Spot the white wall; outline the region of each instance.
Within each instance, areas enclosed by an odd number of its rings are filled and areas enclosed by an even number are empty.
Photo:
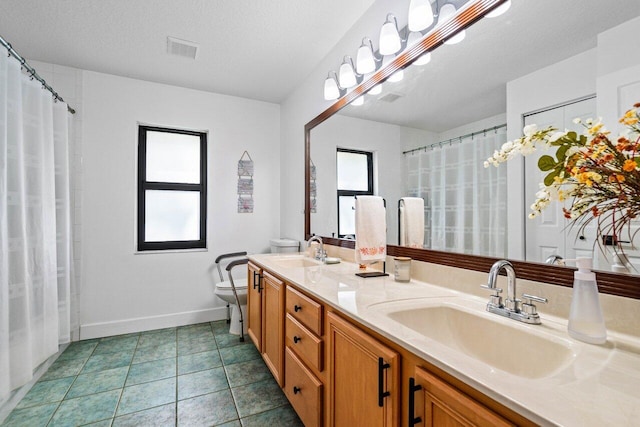
[[[279,105],[187,89],[86,71],[84,75],[83,96],[83,131],[82,254],[83,265],[80,307],[81,339],[223,318],[226,310],[213,293],[213,260],[221,253],[236,251],[262,252],[268,249],[270,238],[279,236],[280,202],[280,158]],[[162,126],[208,131],[208,251],[135,254],[137,122]],[[246,149],[255,162],[254,189],[255,210],[253,214],[238,214],[236,208],[237,162]]]

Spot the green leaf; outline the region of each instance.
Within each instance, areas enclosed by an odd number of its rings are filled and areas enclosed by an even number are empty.
[[[551,186],[554,182],[555,177],[559,175],[559,170],[554,170],[554,171],[548,174],[544,179],[544,184],[547,186]]]
[[[557,150],[556,155],[558,161],[564,162],[564,161],[566,158],[566,152],[569,148],[569,146],[565,145],[563,145]]]
[[[640,168],[640,157],[637,157],[634,159],[638,168]]]
[[[555,168],[556,164],[556,161],[551,156],[547,155],[543,155],[539,160],[538,162],[538,166],[541,171],[548,171]]]

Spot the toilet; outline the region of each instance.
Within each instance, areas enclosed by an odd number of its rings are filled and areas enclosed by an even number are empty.
[[[231,284],[230,280],[223,281],[216,284],[214,294],[229,305],[231,312],[229,333],[235,335],[243,335],[247,333],[247,316],[246,312],[247,298],[247,271],[246,266],[239,266],[233,270],[234,284],[240,305],[239,309],[237,303]],[[243,325],[241,326],[240,318],[240,310],[242,310]],[[244,330],[241,333],[241,328]],[[245,273],[243,275],[241,271]]]

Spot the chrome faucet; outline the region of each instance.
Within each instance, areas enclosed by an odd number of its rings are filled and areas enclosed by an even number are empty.
[[[536,307],[533,302],[547,303],[547,299],[532,295],[526,294],[522,295],[524,302],[516,297],[516,275],[512,264],[506,260],[500,260],[493,264],[489,273],[488,283],[480,286],[493,292],[487,305],[487,311],[499,315],[530,324],[540,324],[541,322]],[[496,287],[499,274],[503,269],[506,273],[507,277],[507,296],[503,305],[501,294],[503,290]]]
[[[552,265],[555,264],[563,265],[563,257],[559,255],[555,254],[553,254],[546,258],[545,263],[548,264]]]
[[[316,250],[314,257],[314,259],[324,262],[326,259],[326,253],[324,249],[322,238],[320,236],[314,235],[309,239],[307,243],[307,247],[310,247],[311,243],[314,241],[318,242],[319,246]]]

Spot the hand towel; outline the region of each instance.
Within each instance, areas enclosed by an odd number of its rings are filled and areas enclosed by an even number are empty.
[[[355,204],[355,231],[356,237],[355,250],[356,248],[355,259],[358,264],[368,263],[372,263],[386,260],[386,215],[383,198],[376,196],[357,196]]]
[[[424,242],[424,199],[415,197],[406,197],[401,198],[400,211],[400,245],[415,248],[423,248]]]

